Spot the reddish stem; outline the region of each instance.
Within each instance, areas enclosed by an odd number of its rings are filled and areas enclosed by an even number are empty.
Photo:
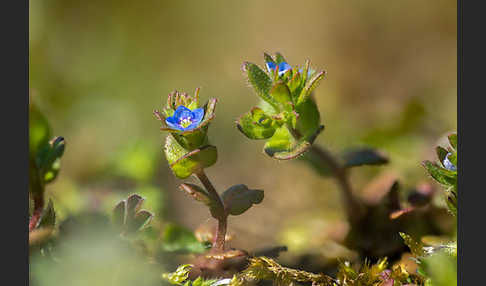
[[[222,217],[218,218],[218,224],[216,233],[216,237],[213,243],[213,249],[219,251],[223,251],[224,249],[225,240],[227,229],[227,216],[225,213]],[[204,186],[208,192],[211,197],[217,202],[220,208],[224,210],[224,205],[222,200],[220,196],[206,175],[204,171],[205,170],[201,170],[195,173],[195,174]]]
[[[30,219],[29,224],[29,232],[31,232],[37,225],[41,217],[44,207],[44,200],[42,195],[40,196],[34,196],[33,201],[34,199],[34,208],[33,213]]]

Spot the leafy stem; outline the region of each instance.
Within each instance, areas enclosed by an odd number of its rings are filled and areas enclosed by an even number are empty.
[[[216,238],[213,243],[213,248],[217,251],[224,251],[225,238],[227,229],[227,219],[228,215],[225,210],[222,215],[217,218],[218,222],[216,234]],[[218,205],[224,211],[224,205],[222,200],[220,196],[205,173],[203,169],[201,169],[194,173],[204,186],[208,193],[211,197]]]

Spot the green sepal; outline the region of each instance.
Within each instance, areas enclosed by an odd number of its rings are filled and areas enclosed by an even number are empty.
[[[264,197],[264,190],[253,190],[249,189],[246,185],[242,184],[238,184],[231,187],[224,191],[221,196],[226,210],[229,214],[234,215],[238,215],[242,214],[250,208],[254,204],[260,204]]]
[[[277,64],[279,64],[283,62],[287,62],[281,53],[277,52],[275,54],[275,59]]]
[[[173,172],[178,178],[183,179],[188,177],[195,172],[202,169],[212,166],[217,160],[217,150],[215,146],[207,145],[191,150],[186,149],[179,144],[172,134],[170,134],[166,137],[165,152],[166,157]]]
[[[266,53],[264,53],[264,57],[265,63],[269,62],[276,63],[274,59],[268,54]]]
[[[344,153],[342,156],[344,162],[344,166],[347,168],[358,166],[367,165],[377,165],[388,164],[389,160],[388,156],[381,151],[369,148],[363,148],[361,149],[351,150]]]
[[[454,150],[457,150],[457,133],[453,133],[448,136],[448,139],[451,146]]]
[[[265,114],[263,110],[257,107],[254,107],[247,113],[243,115],[236,121],[238,129],[247,137],[251,139],[266,139],[272,137],[275,132],[274,120],[270,117]]]
[[[48,122],[44,115],[40,112],[35,104],[31,103],[29,105],[29,157],[34,158],[41,147],[47,144],[51,135],[51,130]]]
[[[268,94],[272,86],[272,79],[262,70],[255,64],[247,62],[243,63],[243,69],[247,76],[249,82],[255,90],[258,96],[273,106],[277,108],[277,102]]]
[[[224,217],[224,209],[220,205],[217,200],[217,198],[214,198],[202,188],[196,185],[188,183],[184,183],[179,186],[179,189],[189,194],[193,198],[197,201],[201,202],[206,205],[209,209],[212,216],[217,219]]]
[[[311,78],[306,84],[304,88],[298,98],[296,104],[298,106],[309,98],[312,92],[317,86],[319,82],[323,79],[325,75],[325,71],[321,71],[311,77]]]
[[[435,164],[429,161],[423,161],[422,164],[432,178],[439,183],[443,185],[449,186],[453,186],[457,184],[457,172],[448,170],[444,168],[442,168]]]

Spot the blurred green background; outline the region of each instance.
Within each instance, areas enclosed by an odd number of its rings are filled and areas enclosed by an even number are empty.
[[[347,228],[337,187],[332,179],[323,178],[301,162],[277,162],[264,155],[261,143],[248,140],[235,127],[234,120],[255,105],[258,99],[246,82],[241,69],[244,60],[263,65],[263,53],[281,52],[292,65],[301,65],[309,58],[314,69],[327,71],[327,76],[314,93],[326,129],[316,142],[336,152],[367,144],[389,153],[392,162],[384,167],[364,167],[352,172],[353,187],[358,191],[383,172],[396,174],[407,187],[429,179],[419,163],[424,159],[434,160],[434,148],[443,135],[456,129],[457,59],[456,1],[383,0],[317,1],[173,1],[151,0],[138,1],[90,0],[81,1],[33,0],[30,4],[30,72],[29,77],[32,99],[47,117],[55,134],[67,138],[60,176],[47,190],[47,196],[53,198],[60,219],[86,209],[109,210],[129,193],[137,192],[147,198],[145,207],[155,211],[159,221],[174,222],[192,229],[212,221],[206,208],[187,197],[176,188],[181,182],[171,174],[162,152],[164,136],[152,113],[153,109],[160,109],[169,92],[176,90],[192,93],[200,86],[203,101],[213,96],[219,99],[216,115],[209,132],[211,142],[218,147],[219,161],[206,171],[219,191],[238,183],[265,190],[265,200],[242,216],[230,218],[229,230],[234,236],[230,246],[252,249],[284,243],[294,253],[310,245],[320,245],[328,237],[342,237]]]

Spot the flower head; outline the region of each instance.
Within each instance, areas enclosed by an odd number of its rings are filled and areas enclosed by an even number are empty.
[[[191,110],[183,105],[179,105],[172,116],[166,118],[166,123],[170,128],[181,131],[187,131],[192,130],[198,127],[202,120],[204,116],[204,108],[198,108]]]
[[[448,153],[443,161],[443,164],[445,168],[451,171],[457,171],[457,167],[449,160],[449,156],[453,154],[449,153]]]
[[[280,76],[292,68],[289,64],[285,62],[280,62],[282,63],[278,64],[278,75]],[[270,72],[276,70],[277,68],[277,64],[273,62],[266,62],[266,66],[268,71]]]

